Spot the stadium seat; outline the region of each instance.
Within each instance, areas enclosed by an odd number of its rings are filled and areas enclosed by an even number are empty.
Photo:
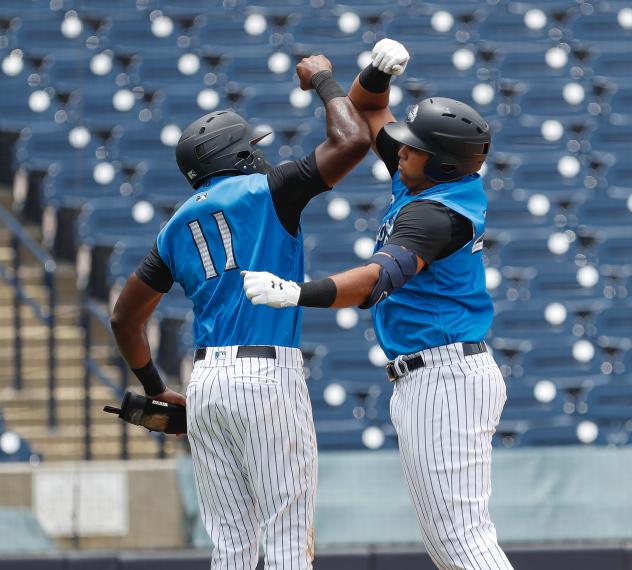
[[[149,247],[160,230],[164,217],[147,202],[130,199],[118,199],[114,205],[110,201],[92,200],[84,206],[78,219],[78,234],[84,255],[78,259],[78,286],[86,289],[90,295],[103,300],[108,298],[109,290],[107,283],[107,267],[108,259],[116,244],[122,240],[133,240],[137,243],[146,243]],[[89,253],[88,259],[83,259]]]
[[[528,421],[534,419],[552,418],[563,414],[564,410],[563,406],[564,400],[560,392],[556,393],[553,399],[546,401],[538,400],[534,395],[533,388],[524,386],[510,384],[507,388],[507,400],[503,409],[502,416],[502,420],[514,420],[518,419]]]
[[[274,132],[260,147],[271,166],[306,155],[326,137],[323,108],[317,94],[300,90],[294,70],[299,58],[325,50],[344,89],[361,69],[375,41],[388,36],[404,42],[412,56],[405,75],[393,82],[391,108],[398,120],[419,97],[447,96],[459,99],[477,108],[493,128],[493,145],[482,174],[489,202],[485,254],[488,287],[497,312],[488,341],[508,383],[509,401],[493,445],[506,446],[582,444],[578,431],[581,421],[595,421],[597,445],[630,445],[630,429],[624,425],[626,390],[632,383],[632,350],[628,347],[632,277],[632,169],[628,155],[632,140],[631,32],[621,11],[630,3],[619,1],[580,3],[562,0],[523,2],[345,0],[267,0],[262,2],[199,0],[3,0],[0,21],[1,70],[0,131],[4,140],[17,139],[9,161],[30,171],[28,191],[15,193],[13,207],[26,220],[41,223],[44,243],[58,259],[77,261],[80,287],[100,300],[113,297],[150,248],[162,223],[192,193],[174,161],[174,147],[182,129],[201,114],[231,106],[258,128]],[[385,435],[384,448],[397,443],[389,423],[389,393],[368,312],[304,310],[303,346],[322,449],[365,449],[365,429],[378,426]],[[381,162],[370,155],[330,192],[311,201],[302,216],[307,276],[313,280],[363,263],[372,252],[375,236],[391,198],[390,179]],[[192,349],[191,304],[177,285],[161,302],[155,313],[160,338],[155,359],[163,369],[175,376]],[[338,409],[324,401],[323,390],[337,383],[347,395]],[[133,221],[133,210],[141,201],[140,213],[146,224]]]

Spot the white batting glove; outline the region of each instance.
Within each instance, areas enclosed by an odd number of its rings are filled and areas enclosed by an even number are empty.
[[[390,39],[386,38],[377,42],[374,47],[371,54],[372,60],[372,65],[385,73],[392,75],[401,75],[404,71],[410,58],[409,54],[405,47],[400,43]]]
[[[255,305],[265,305],[276,308],[281,308],[293,306],[297,306],[301,290],[295,282],[284,280],[273,274],[268,272],[242,271],[241,274],[244,278],[244,291],[249,300]]]

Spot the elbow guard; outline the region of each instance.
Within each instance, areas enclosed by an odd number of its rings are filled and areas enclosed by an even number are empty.
[[[413,277],[417,272],[417,257],[414,252],[398,245],[391,245],[387,244],[372,256],[368,263],[377,263],[380,267],[380,271],[378,279],[368,299],[359,308],[364,309],[369,308],[382,300],[386,297],[394,290],[401,287]]]

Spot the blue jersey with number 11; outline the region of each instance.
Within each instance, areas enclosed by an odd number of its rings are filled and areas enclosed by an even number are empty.
[[[158,252],[164,263],[168,266],[175,281],[181,284],[188,298],[192,299],[194,316],[193,332],[196,347],[242,345],[272,345],[300,347],[301,308],[295,307],[282,310],[252,305],[243,292],[241,270],[268,271],[287,280],[302,281],[304,277],[303,242],[300,229],[297,238],[290,235],[278,219],[266,176],[262,174],[216,177],[198,190],[177,211],[161,231],[157,239]]]

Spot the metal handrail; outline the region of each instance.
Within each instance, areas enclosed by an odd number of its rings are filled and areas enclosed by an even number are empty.
[[[129,384],[129,367],[121,355],[117,359],[117,366],[120,373],[119,382],[111,378],[92,357],[91,352],[92,343],[91,324],[96,323],[113,338],[110,322],[110,317],[108,313],[101,305],[90,298],[85,298],[82,305],[82,324],[84,331],[84,423],[85,430],[84,437],[84,459],[88,460],[92,459],[91,416],[91,400],[90,393],[91,377],[95,376],[101,383],[112,390],[116,398],[121,400]],[[120,437],[121,441],[121,448],[120,459],[129,459],[129,447],[128,424],[120,421],[121,425]],[[151,436],[159,442],[159,458],[165,458],[165,434],[150,432]]]
[[[14,326],[15,330],[14,343],[14,388],[19,391],[23,388],[22,369],[22,347],[20,306],[24,304],[29,306],[38,320],[48,326],[48,349],[49,353],[48,364],[49,373],[48,384],[49,395],[48,414],[48,425],[51,430],[57,426],[55,387],[56,389],[56,358],[55,351],[56,347],[55,326],[56,291],[55,281],[57,265],[53,258],[33,239],[7,209],[0,205],[0,223],[8,229],[11,234],[11,246],[13,250],[13,258],[12,271],[0,264],[0,277],[14,288]],[[44,273],[43,277],[44,283],[48,291],[48,313],[44,311],[41,305],[27,293],[19,278],[19,270],[21,262],[21,248],[28,250],[42,268]]]

